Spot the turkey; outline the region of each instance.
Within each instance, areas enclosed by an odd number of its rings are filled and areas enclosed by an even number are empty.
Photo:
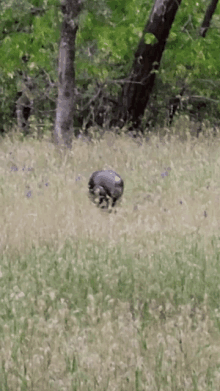
[[[102,205],[103,201],[106,201],[106,209],[109,205],[109,198],[112,198],[112,207],[114,207],[117,200],[122,196],[124,188],[124,183],[121,177],[117,173],[112,170],[104,170],[100,171],[95,171],[91,176],[88,183],[89,191],[90,195],[94,198],[98,196],[99,200],[98,206]]]

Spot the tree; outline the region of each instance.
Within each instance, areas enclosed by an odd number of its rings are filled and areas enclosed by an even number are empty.
[[[143,115],[151,93],[159,66],[169,33],[181,0],[155,0],[150,17],[144,29],[140,42],[136,51],[132,69],[129,77],[123,87],[119,102],[119,109],[117,109],[116,119],[113,123],[122,124],[126,121],[131,121],[134,127],[139,127],[141,116]]]
[[[72,128],[74,104],[75,88],[75,74],[74,70],[75,48],[75,41],[78,28],[78,18],[81,8],[81,0],[62,0],[62,5],[63,21],[61,31],[61,38],[59,48],[58,73],[58,94],[56,114],[56,119],[54,133],[55,142],[58,144],[63,144],[67,146],[70,146],[72,138],[71,129]]]
[[[208,29],[209,28],[211,19],[214,13],[217,6],[218,0],[211,0],[211,1],[208,7],[207,8],[204,19],[203,20],[200,30],[200,35],[203,37],[205,37]]]

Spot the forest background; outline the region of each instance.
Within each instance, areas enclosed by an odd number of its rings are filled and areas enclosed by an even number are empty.
[[[53,127],[57,96],[57,77],[58,55],[62,15],[60,3],[54,0],[19,0],[1,1],[0,11],[1,15],[0,26],[0,105],[1,133],[7,132],[16,121],[16,102],[25,90],[27,100],[24,114],[29,120],[28,132],[40,134]],[[76,74],[76,99],[74,113],[74,131],[76,135],[93,125],[103,126],[112,107],[112,103],[116,102],[122,86],[130,72],[134,58],[134,54],[151,11],[154,2],[141,0],[119,1],[96,0],[84,2],[79,17],[79,27],[76,37],[75,70]],[[157,75],[151,98],[142,120],[142,127],[149,130],[168,124],[172,104],[177,97],[179,107],[186,118],[201,122],[207,121],[216,127],[219,122],[219,39],[220,9],[217,4],[208,32],[203,38],[200,34],[200,29],[208,5],[206,1],[184,1],[180,5],[170,32],[159,69],[155,71]],[[150,35],[144,39],[152,41]],[[24,128],[26,124],[21,124]]]

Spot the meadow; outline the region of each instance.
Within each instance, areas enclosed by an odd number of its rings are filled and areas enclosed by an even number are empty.
[[[151,135],[145,141],[107,132],[100,140],[74,140],[72,150],[60,151],[46,138],[40,141],[31,138],[22,141],[15,137],[5,137],[0,142],[0,391],[94,391],[187,391],[215,391],[220,389],[220,191],[220,136],[213,137],[208,131],[197,139],[190,136],[183,122],[177,136],[168,132],[165,136]],[[121,175],[125,184],[123,197],[114,210],[107,211],[96,207],[89,198],[87,186],[89,177],[94,170],[112,168]]]

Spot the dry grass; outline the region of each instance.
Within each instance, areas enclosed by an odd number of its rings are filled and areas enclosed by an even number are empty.
[[[101,390],[202,390],[218,390],[220,379],[220,307],[220,246],[219,242],[220,146],[218,138],[181,139],[172,135],[162,139],[153,135],[147,143],[140,143],[125,137],[117,137],[109,133],[102,140],[93,142],[75,141],[71,151],[59,153],[50,142],[31,140],[21,142],[4,138],[0,145],[0,296],[1,300],[0,319],[0,390]],[[116,213],[108,213],[95,207],[88,198],[87,189],[88,179],[93,170],[111,168],[117,171],[125,181],[125,191]]]

